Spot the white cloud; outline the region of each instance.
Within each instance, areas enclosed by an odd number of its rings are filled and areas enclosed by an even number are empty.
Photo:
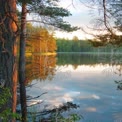
[[[101,97],[95,94],[89,95],[86,94],[85,96],[80,96],[81,99],[94,99],[99,100],[100,98]]]
[[[84,109],[86,110],[84,111],[91,112],[96,112],[98,110],[94,107],[89,107]]]
[[[77,96],[81,93],[76,91],[70,91],[72,92],[68,92],[66,93],[61,95],[61,94],[57,96],[54,95],[56,94],[54,94],[50,96],[49,95],[47,99],[46,97],[46,101],[45,99],[44,103],[50,105],[47,107],[52,108],[55,106],[57,107],[63,104],[63,103],[70,102],[74,100],[74,96],[75,98]]]
[[[100,100],[99,99],[101,98],[97,95],[93,94],[92,97],[94,99]]]
[[[64,102],[68,102],[73,101],[73,99],[70,94],[66,93],[62,98],[63,98]]]
[[[48,86],[43,87],[43,90],[55,90],[60,91],[64,89],[62,87],[51,85],[53,86],[49,85],[46,85]]]

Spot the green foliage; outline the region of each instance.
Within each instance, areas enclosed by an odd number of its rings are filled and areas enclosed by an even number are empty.
[[[1,91],[0,96],[0,111],[1,109],[0,116],[0,120],[1,118],[3,122],[8,122],[9,119],[13,119],[18,118],[16,119],[21,119],[21,116],[20,115],[16,113],[12,113],[12,112],[11,108],[7,108],[6,106],[8,103],[11,97],[11,93],[9,88],[4,88],[0,87],[0,93]]]
[[[58,28],[68,32],[77,31],[79,28],[80,30],[80,28],[76,26],[72,26],[68,23],[63,21],[64,20],[59,20],[61,21],[55,21],[55,22],[54,26]]]
[[[31,4],[32,2],[32,0],[18,0],[19,3],[26,3]]]
[[[84,118],[83,117],[77,114],[70,114],[70,115],[66,117],[62,117],[64,116],[59,113],[58,116],[56,112],[54,115],[53,113],[50,117],[49,121],[52,122],[56,122],[56,120],[59,122],[76,122],[80,120],[82,119],[80,118]]]
[[[0,118],[1,118],[3,122],[9,122],[7,121],[11,118],[12,119],[17,119],[21,120],[21,115],[20,115],[16,113],[12,113],[11,109],[9,108],[8,108],[3,111],[2,112],[1,114],[0,112]]]
[[[1,94],[0,95],[0,108],[7,103],[9,99],[11,96],[10,90],[8,88],[4,88],[0,87]]]
[[[72,15],[71,14],[69,11],[63,8],[55,7],[51,7],[49,6],[45,8],[40,8],[40,12],[39,13],[40,15],[49,16],[55,18],[53,17],[59,16],[64,17]]]
[[[34,0],[35,1],[29,0],[20,0],[17,2],[22,3],[27,3],[28,12],[31,13],[36,13],[36,15],[38,15],[42,18],[44,18],[40,20],[42,23],[53,26],[56,28],[66,31],[70,32],[75,31],[79,29],[77,26],[74,27],[69,24],[69,23],[64,21],[63,18],[63,17],[67,17],[72,15],[71,14],[68,10],[61,7],[59,7],[59,0]]]
[[[106,45],[104,47],[102,42],[95,42],[93,43],[88,40],[84,41],[86,40],[77,40],[79,41],[71,40],[61,39],[57,39],[57,52],[111,52],[111,51],[113,48],[114,47],[110,44],[108,44]],[[120,50],[117,50],[121,52],[122,51],[122,47],[117,48]]]

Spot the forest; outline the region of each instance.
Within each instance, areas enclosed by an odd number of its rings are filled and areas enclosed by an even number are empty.
[[[56,51],[57,50],[56,41],[54,37],[53,33],[49,33],[47,29],[46,28],[36,27],[33,26],[29,23],[27,26],[27,37],[26,48],[26,52],[29,53],[29,52],[32,53],[45,53],[52,52],[52,53]]]
[[[97,47],[93,46],[93,44],[88,40],[76,40],[62,39],[58,39],[56,40],[57,46],[57,52],[112,52],[113,48],[113,45],[109,44],[108,44],[104,46],[99,46]],[[118,53],[121,53],[122,49],[122,47],[120,46],[115,46],[114,49],[117,50]]]

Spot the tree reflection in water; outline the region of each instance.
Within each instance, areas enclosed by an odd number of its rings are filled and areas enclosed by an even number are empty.
[[[81,119],[83,119],[83,116],[73,112],[74,113],[70,113],[70,110],[79,108],[79,106],[75,104],[71,103],[73,102],[68,102],[66,103],[65,103],[62,105],[58,107],[56,107],[50,110],[46,110],[45,108],[45,110],[40,112],[36,112],[32,111],[33,112],[28,112],[28,119],[29,121],[33,121],[34,119],[34,122],[37,122],[35,121],[40,122],[75,122]],[[68,114],[66,115],[64,115],[64,111],[65,113],[68,112]]]
[[[69,121],[71,122],[75,122],[81,119],[83,117],[74,112],[69,115],[68,114],[70,113],[69,111],[73,109],[77,109],[79,106],[70,102],[65,103],[62,105],[58,107],[53,107],[55,108],[51,109],[50,110],[45,108],[45,109],[41,111],[41,110],[39,111],[35,109],[34,108],[33,110],[34,106],[39,106],[40,102],[38,104],[38,102],[35,104],[31,104],[33,105],[28,106],[28,121],[34,122],[38,121],[36,122],[61,122],[61,121],[65,122]],[[30,58],[29,56],[26,65],[26,75],[27,81],[26,83],[27,87],[31,87],[32,84],[30,84],[32,80],[44,80],[49,79],[47,80],[52,80],[53,76],[54,76],[56,71],[61,69],[56,69],[56,56],[54,55],[49,56],[43,55],[32,55]],[[29,96],[30,103],[33,98],[30,96],[30,98]],[[64,115],[64,112],[67,112],[67,114],[68,115]],[[36,99],[38,96],[35,96]],[[30,112],[30,108],[32,108],[31,110]],[[43,93],[42,94],[38,97],[40,97]]]
[[[57,58],[55,55],[45,56],[47,55],[41,55],[35,54],[37,55],[32,55],[32,56],[27,58],[26,69],[26,84],[27,84],[33,80],[35,79],[38,80],[44,80],[49,79],[47,80],[52,80],[57,70],[59,71],[61,69],[57,69],[56,66],[57,64],[60,68],[60,66],[65,66],[72,65],[73,69],[77,69],[79,65],[84,65],[95,66],[96,64],[100,64],[104,65],[109,64],[109,66],[115,67],[117,65],[121,65],[120,59],[121,61],[121,57],[120,55],[112,54],[98,54],[100,55],[93,54],[95,55],[89,54],[57,54]],[[117,70],[116,71],[116,73],[118,73]],[[114,69],[115,71],[115,68],[113,68]]]
[[[48,56],[42,55],[32,55],[32,57],[29,57],[26,64],[26,80],[27,78],[26,82],[27,80],[26,84],[27,84],[33,80],[35,79],[38,80],[44,80],[49,79],[50,81],[53,77],[55,73],[56,59],[55,55]]]
[[[116,70],[115,69],[114,73],[119,76],[120,79],[118,80],[113,81],[117,84],[117,90],[122,90],[122,65],[119,65],[118,69],[117,67]]]
[[[118,81],[115,81],[115,82],[117,85],[117,90],[122,90],[122,80]]]
[[[111,61],[110,64],[113,68],[113,73],[119,77],[119,80],[117,80],[113,81],[117,84],[117,90],[122,90],[122,56],[120,55],[119,57],[115,51],[114,54],[110,57]]]

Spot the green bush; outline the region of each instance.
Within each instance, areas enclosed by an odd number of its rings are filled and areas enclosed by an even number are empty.
[[[8,120],[18,118],[16,119],[21,119],[21,116],[19,114],[15,113],[13,113],[11,108],[7,108],[6,105],[7,105],[9,101],[12,96],[11,95],[10,89],[8,88],[4,88],[0,87],[0,111],[1,109],[0,114],[0,118],[2,121],[3,122],[8,122]],[[2,108],[5,107],[4,109]]]

